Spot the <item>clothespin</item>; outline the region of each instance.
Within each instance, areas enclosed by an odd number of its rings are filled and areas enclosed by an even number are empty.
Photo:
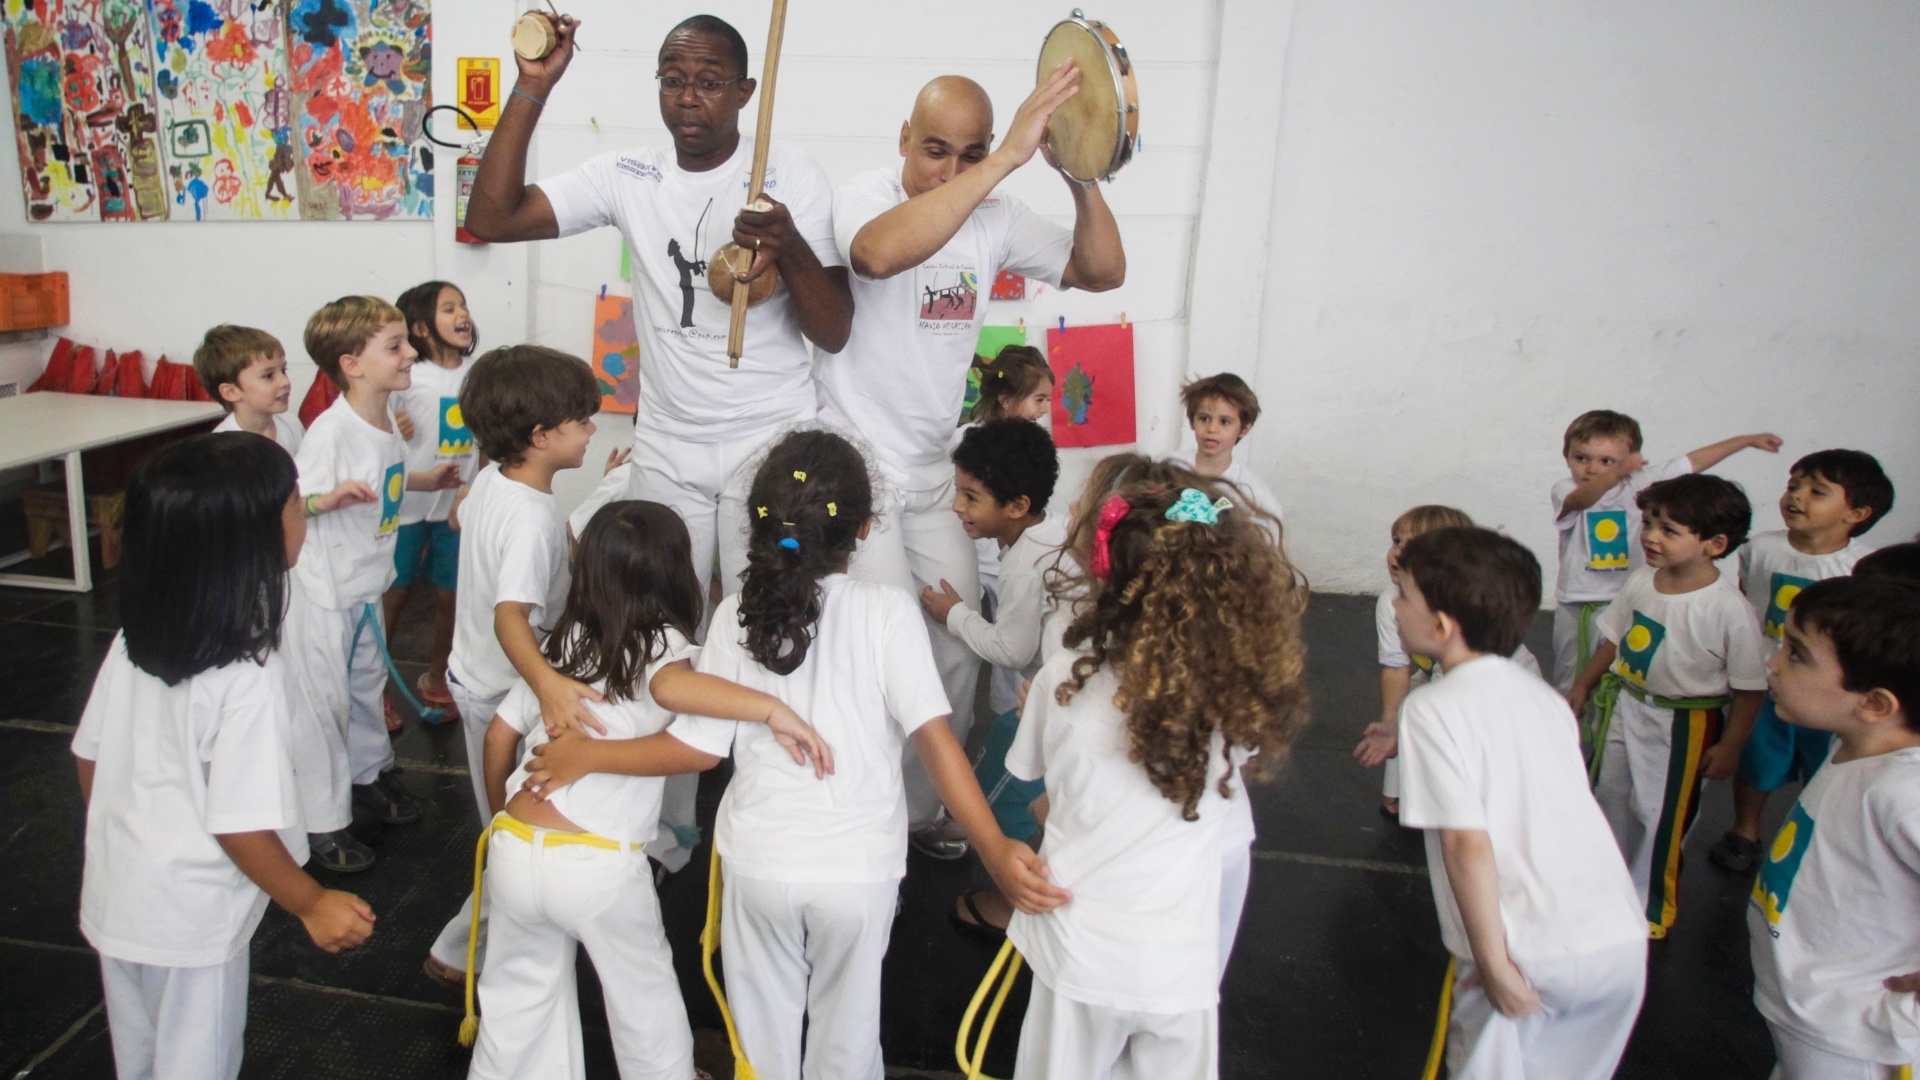
[[[1065,333],[1067,329],[1064,316],[1060,316],[1058,319],[1058,327],[1061,333]]]
[[[1124,329],[1128,324],[1128,319],[1126,314],[1123,310],[1120,314],[1119,325]]]
[[[599,293],[599,299],[603,301],[605,299],[607,292],[607,285],[603,284],[600,288]]]
[[[596,133],[597,134],[601,134],[601,129],[596,117],[590,115],[589,119],[591,125]]]
[[[1019,320],[1018,330],[1024,339],[1027,332],[1026,324],[1023,315]]]

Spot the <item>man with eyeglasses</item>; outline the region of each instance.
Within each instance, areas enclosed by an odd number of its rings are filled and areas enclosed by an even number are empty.
[[[516,56],[519,74],[478,172],[466,224],[477,238],[495,242],[553,239],[610,224],[619,227],[633,253],[634,316],[644,359],[630,467],[614,471],[570,521],[577,535],[595,509],[613,498],[645,498],[674,507],[688,526],[704,596],[718,549],[723,589],[734,592],[745,563],[744,478],[733,475],[779,428],[816,415],[806,341],[829,353],[845,346],[853,312],[847,275],[832,234],[830,182],[816,162],[784,145],[771,147],[764,185],[770,211],[744,210],[754,142],[739,131],[739,115],[755,93],[745,42],[732,26],[711,15],[686,19],[667,34],[658,55],[657,82],[661,117],[672,144],[607,153],[532,186],[524,182],[527,149],[537,118],[572,57],[576,19],[549,17],[559,41],[541,61]],[[733,370],[726,354],[730,309],[707,285],[708,259],[729,240],[755,252],[749,280],[776,266],[782,287],[747,314],[744,356]]]
[[[957,75],[938,78],[923,87],[899,133],[900,164],[856,176],[834,194],[833,218],[840,249],[851,264],[855,314],[847,347],[815,366],[824,420],[863,433],[891,490],[882,525],[863,543],[851,569],[854,576],[936,594],[939,606],[979,611],[981,590],[976,550],[953,513],[953,468],[948,459],[991,283],[1005,269],[1057,287],[1110,290],[1125,280],[1125,257],[1116,221],[1097,187],[1066,179],[1075,208],[1072,230],[1037,215],[997,186],[1041,150],[1052,113],[1079,91],[1080,73],[1071,62],[1043,79],[1012,117],[1004,141],[995,148],[993,104],[979,84]],[[980,660],[971,647],[929,615],[929,633],[951,703],[956,738],[968,736]],[[915,848],[936,858],[959,858],[968,848],[957,830],[940,818],[940,803],[916,758],[909,754],[905,778]],[[995,695],[994,712],[1011,709],[1010,692]]]

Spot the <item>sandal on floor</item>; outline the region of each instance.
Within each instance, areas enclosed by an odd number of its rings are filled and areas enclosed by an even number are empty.
[[[402,731],[404,724],[404,719],[391,702],[383,699],[384,718],[386,729],[390,735]]]
[[[1005,939],[1006,928],[994,926],[983,914],[976,903],[978,897],[996,891],[991,889],[971,888],[962,892],[957,900],[966,911],[968,917],[963,918],[957,909],[950,908],[948,912],[950,921],[964,934],[997,944]]]
[[[372,868],[376,857],[372,849],[361,843],[345,829],[324,833],[312,833],[308,835],[310,858],[314,864],[335,873],[350,874],[364,871]]]
[[[1728,831],[1709,851],[1709,859],[1716,866],[1728,872],[1744,875],[1754,873],[1758,865],[1761,852],[1758,842]]]
[[[431,711],[422,714],[422,721],[430,726],[439,726],[459,720],[460,716],[450,693],[444,686],[438,691],[430,690],[425,683],[426,673],[423,672],[415,682],[415,689],[421,703],[430,710],[438,710],[437,716]]]

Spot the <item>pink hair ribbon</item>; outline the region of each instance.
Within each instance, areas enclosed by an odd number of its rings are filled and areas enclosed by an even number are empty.
[[[1116,494],[1109,497],[1101,509],[1092,546],[1090,572],[1094,578],[1104,580],[1109,576],[1111,569],[1109,546],[1112,529],[1124,518],[1131,508],[1123,496]]]

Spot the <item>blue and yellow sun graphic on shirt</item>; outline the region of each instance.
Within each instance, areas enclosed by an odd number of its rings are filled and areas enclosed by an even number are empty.
[[[1616,570],[1628,568],[1630,558],[1630,538],[1628,534],[1627,517],[1625,510],[1608,510],[1604,511],[1588,511],[1584,514],[1585,530],[1589,554],[1588,568],[1594,570]]]
[[[1623,677],[1644,688],[1655,655],[1664,639],[1666,627],[1638,610],[1633,612],[1632,625],[1619,644],[1614,670]]]
[[[1787,907],[1794,879],[1810,845],[1815,831],[1815,823],[1797,800],[1787,819],[1776,836],[1758,873],[1751,894],[1751,901],[1761,908],[1770,926],[1778,924]]]
[[[461,457],[472,453],[474,448],[473,436],[464,423],[464,417],[457,397],[441,397],[439,405],[439,433],[437,453],[439,457]]]
[[[404,461],[396,462],[387,469],[381,487],[381,500],[382,512],[375,536],[383,536],[393,533],[399,526],[400,507],[405,488],[406,477]]]
[[[1783,638],[1784,628],[1788,613],[1794,601],[1802,590],[1813,583],[1810,579],[1776,572],[1771,576],[1769,586],[1769,601],[1763,624],[1763,632],[1776,639]]]

